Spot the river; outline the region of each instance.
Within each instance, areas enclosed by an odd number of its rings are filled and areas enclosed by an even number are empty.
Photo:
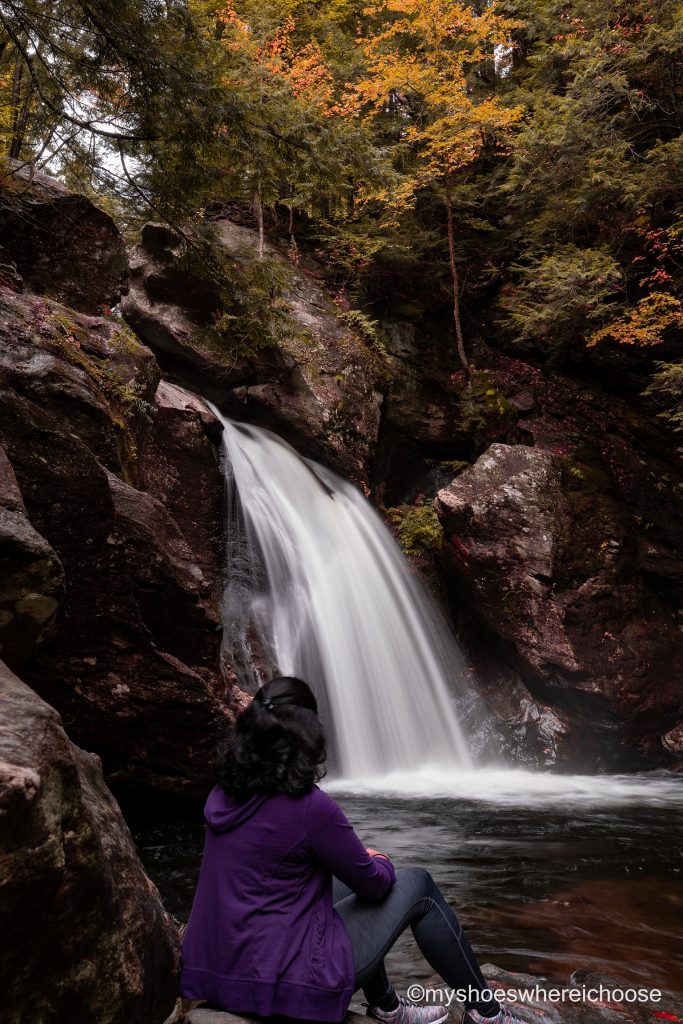
[[[591,968],[627,980],[683,994],[683,780],[672,776],[586,777],[582,788],[565,777],[550,776],[555,791],[541,796],[533,785],[525,795],[519,778],[504,788],[500,780],[485,773],[473,773],[468,784],[475,799],[432,796],[418,790],[411,797],[374,792],[350,793],[337,783],[330,787],[365,842],[390,854],[398,865],[420,864],[431,871],[465,925],[481,961],[563,982],[575,968]],[[178,819],[133,827],[142,859],[171,912],[183,921],[188,915],[201,858],[203,830],[200,820]],[[401,987],[428,977],[431,972],[408,934],[398,944],[387,959],[391,974]]]

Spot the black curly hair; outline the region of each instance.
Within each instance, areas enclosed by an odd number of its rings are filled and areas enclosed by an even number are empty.
[[[225,791],[241,801],[255,794],[305,794],[325,774],[326,742],[322,724],[317,713],[317,702],[309,686],[297,677],[277,677],[260,688],[249,705],[237,717],[225,742],[217,751],[216,770],[219,783]]]

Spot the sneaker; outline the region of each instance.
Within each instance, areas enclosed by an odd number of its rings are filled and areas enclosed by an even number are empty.
[[[447,1020],[449,1014],[446,1007],[433,1005],[420,1005],[405,997],[399,997],[399,1005],[394,1010],[385,1011],[377,1007],[367,1006],[366,1015],[386,1024],[440,1024]]]
[[[482,1015],[477,1011],[473,1009],[466,1011],[462,1019],[461,1024],[525,1024],[520,1018],[515,1017],[507,1007],[501,1007],[501,1009],[494,1017],[486,1017]]]

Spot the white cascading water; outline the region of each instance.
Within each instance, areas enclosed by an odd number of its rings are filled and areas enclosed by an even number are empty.
[[[356,488],[328,469],[302,457],[276,435],[264,429],[232,422],[224,417],[230,531],[225,609],[226,640],[233,658],[242,638],[255,632],[270,669],[309,680],[323,700],[323,713],[333,732],[334,771],[344,776],[378,777],[393,771],[412,771],[430,766],[466,769],[472,764],[452,700],[463,675],[463,659],[441,616],[410,573],[401,552],[376,512]]]

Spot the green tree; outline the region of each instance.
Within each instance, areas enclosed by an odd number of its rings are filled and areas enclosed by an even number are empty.
[[[571,244],[555,245],[551,251],[531,259],[517,268],[516,281],[503,289],[500,302],[516,340],[529,342],[558,358],[566,354],[570,348],[585,339],[591,329],[598,330],[610,316],[610,303],[614,302],[623,283],[621,268],[609,253],[591,249],[581,249]]]
[[[512,332],[520,338],[559,339],[565,329],[591,346],[603,342],[655,344],[677,327],[677,294],[682,283],[681,215],[683,82],[683,15],[679,4],[667,0],[637,0],[633,3],[581,0],[569,7],[545,0],[514,0],[508,7],[522,23],[515,36],[517,54],[509,85],[529,110],[507,165],[498,200],[511,229],[513,280],[502,292],[501,304]]]
[[[222,72],[224,85],[232,95],[239,97],[248,132],[239,134],[229,123],[223,126],[213,154],[220,183],[214,184],[214,194],[223,192],[228,198],[242,198],[252,205],[259,229],[261,254],[264,241],[264,209],[280,203],[289,208],[290,231],[292,235],[294,213],[297,209],[325,216],[336,206],[347,209],[358,176],[367,176],[369,143],[361,125],[350,121],[336,70],[316,37],[309,18],[303,31],[296,22],[301,4],[244,2],[224,5],[213,12],[224,57]]]
[[[93,190],[147,209],[157,201],[176,208],[183,193],[192,196],[205,171],[202,153],[213,144],[219,124],[240,122],[240,113],[219,77],[219,43],[208,34],[191,7],[174,0],[4,0],[0,4],[0,121],[5,155],[54,172],[84,191]]]
[[[369,71],[367,78],[355,87],[362,109],[385,124],[388,119],[398,123],[396,137],[403,178],[398,185],[372,192],[370,196],[398,214],[414,203],[417,193],[430,188],[440,196],[445,213],[452,292],[453,316],[458,356],[465,373],[469,372],[460,307],[461,280],[457,254],[457,228],[454,216],[454,195],[463,171],[472,167],[484,152],[506,152],[512,130],[522,115],[522,108],[510,106],[491,88],[473,88],[472,76],[485,65],[493,69],[496,47],[506,47],[518,23],[502,15],[493,3],[480,9],[450,0],[388,0],[377,4],[375,15],[382,25],[363,42]]]

